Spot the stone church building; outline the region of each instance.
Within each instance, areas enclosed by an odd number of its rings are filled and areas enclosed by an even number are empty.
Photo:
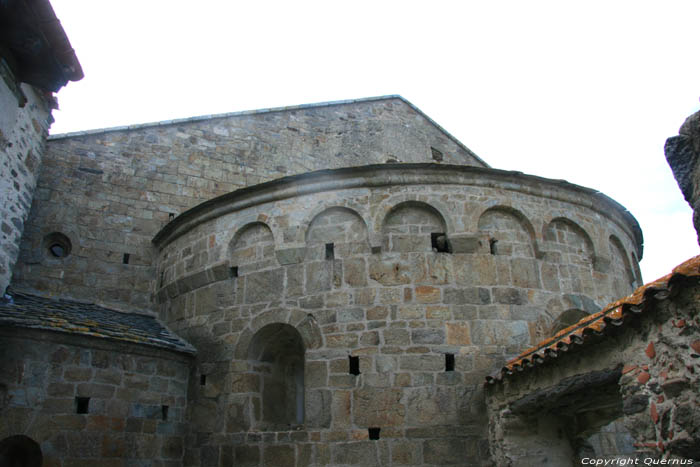
[[[14,0],[0,4],[0,189],[3,194],[0,247],[0,349],[0,465],[177,467],[240,466],[479,466],[576,465],[583,459],[635,457],[687,461],[700,458],[698,277],[700,261],[693,258],[666,277],[644,286],[638,264],[643,254],[643,236],[636,219],[622,206],[600,192],[561,181],[493,168],[404,98],[392,96],[207,116],[46,137],[57,90],[83,72],[47,0]],[[694,198],[697,124],[668,147],[682,159],[679,180],[690,203]]]

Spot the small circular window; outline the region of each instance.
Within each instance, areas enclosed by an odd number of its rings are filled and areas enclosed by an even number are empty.
[[[47,235],[44,239],[44,244],[47,250],[49,257],[59,259],[64,258],[70,255],[72,247],[70,240],[66,235],[58,232],[54,232]]]

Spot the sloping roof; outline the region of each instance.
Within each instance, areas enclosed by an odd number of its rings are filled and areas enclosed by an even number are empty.
[[[13,292],[11,300],[0,299],[0,326],[40,329],[122,341],[173,350],[189,354],[195,354],[197,349],[170,331],[156,319],[151,316],[121,312],[96,305],[61,299],[53,299]]]
[[[542,364],[556,357],[561,353],[569,351],[577,346],[584,345],[591,340],[591,336],[605,335],[610,327],[624,326],[630,315],[642,313],[651,311],[653,302],[667,299],[671,295],[672,289],[686,278],[700,277],[700,254],[677,266],[671,273],[638,288],[630,295],[607,305],[603,310],[594,314],[583,318],[573,325],[558,332],[553,336],[524,351],[515,358],[507,362],[503,368],[496,373],[486,378],[487,383],[494,384],[504,379],[526,371],[534,366]]]

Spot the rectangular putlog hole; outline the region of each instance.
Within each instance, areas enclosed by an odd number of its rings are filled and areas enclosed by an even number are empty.
[[[88,397],[76,397],[75,399],[76,409],[76,413],[79,414],[87,414],[89,411],[89,404],[90,398]]]
[[[200,384],[201,386],[205,386],[206,384],[206,375],[204,374],[203,373],[200,377]]]
[[[455,371],[455,355],[453,354],[445,354],[445,371]]]
[[[372,427],[368,428],[369,439],[372,440],[379,440],[380,438],[380,428],[378,427]]]
[[[128,253],[124,253],[123,256],[123,264],[129,264],[130,256],[130,254]]]
[[[433,250],[439,253],[451,253],[451,249],[450,246],[449,241],[445,233],[431,233],[431,246]]]
[[[162,405],[162,420],[165,421],[169,418],[168,417],[169,406],[165,405]]]
[[[359,375],[360,374],[359,361],[359,357],[357,356],[349,356],[349,374],[355,375]]]
[[[230,272],[230,277],[235,278],[233,277],[238,277],[238,267],[236,266],[232,266],[234,267],[230,267],[229,274]]]

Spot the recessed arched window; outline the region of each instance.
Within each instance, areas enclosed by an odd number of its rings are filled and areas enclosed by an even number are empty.
[[[16,435],[5,438],[0,441],[0,466],[35,467],[41,467],[43,460],[42,453],[39,444],[27,436],[21,435]]]
[[[291,426],[300,425],[304,422],[304,346],[300,333],[291,325],[279,323],[274,323],[263,327],[252,338],[248,352],[249,367],[259,376],[261,419],[255,421],[268,429],[287,429]]]

